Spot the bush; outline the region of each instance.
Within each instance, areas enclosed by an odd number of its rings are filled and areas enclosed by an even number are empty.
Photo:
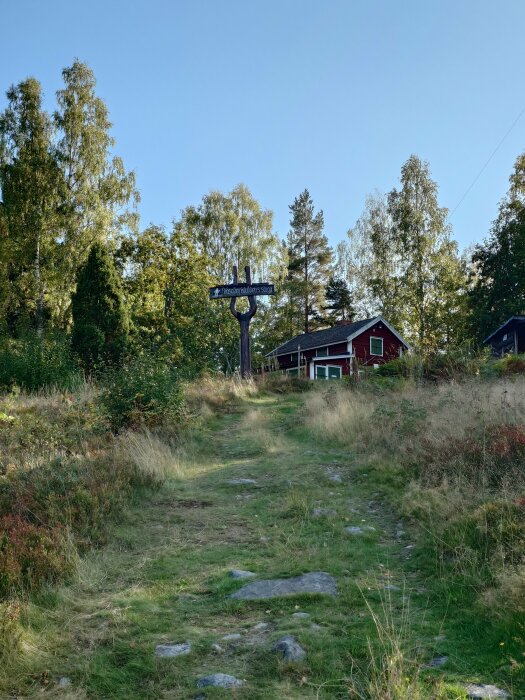
[[[0,389],[11,390],[15,385],[27,391],[37,391],[48,388],[54,388],[59,390],[70,391],[76,388],[81,384],[82,376],[76,363],[73,358],[69,340],[66,336],[56,333],[38,337],[35,333],[25,335],[19,339],[6,338],[0,339]]]
[[[510,375],[525,374],[525,355],[521,355],[509,354],[502,358],[489,360],[481,370],[483,376],[490,377],[497,377]]]
[[[0,515],[8,514],[23,518],[28,522],[52,528],[58,525],[71,530],[80,546],[103,543],[108,520],[119,515],[133,487],[141,486],[146,481],[135,468],[115,460],[87,459],[63,460],[56,459],[46,465],[34,469],[9,472],[0,485]]]
[[[30,590],[47,582],[54,582],[72,570],[72,562],[62,529],[58,527],[48,528],[30,523],[19,516],[9,515],[0,517],[0,597],[4,598],[15,592]]]
[[[414,354],[407,354],[379,366],[376,371],[379,376],[392,377],[399,377],[430,380],[434,381],[452,379],[459,379],[480,374],[480,368],[485,361],[483,354],[475,354],[468,350],[459,349],[440,353],[436,353],[422,357]]]
[[[437,484],[445,477],[454,477],[482,487],[499,488],[511,480],[514,484],[525,483],[525,425],[495,425],[461,438],[450,438],[441,445],[437,446],[433,443],[428,443],[423,439],[423,459],[425,466],[422,476],[426,483]]]
[[[184,417],[184,397],[181,383],[176,369],[165,361],[149,356],[137,356],[127,360],[121,368],[109,370],[103,378],[103,389],[100,400],[102,408],[114,430],[133,427],[152,427],[167,423],[172,425]]]

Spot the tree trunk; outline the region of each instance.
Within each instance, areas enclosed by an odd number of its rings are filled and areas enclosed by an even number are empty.
[[[41,276],[40,245],[40,238],[38,235],[36,244],[35,267],[36,297],[36,331],[38,336],[41,337],[43,333],[43,294]]]

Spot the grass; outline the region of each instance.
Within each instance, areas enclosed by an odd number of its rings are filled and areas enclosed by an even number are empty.
[[[163,485],[139,501],[132,502],[112,529],[106,546],[86,553],[78,563],[76,580],[6,605],[0,620],[17,653],[5,649],[0,670],[0,697],[45,697],[117,699],[194,698],[197,677],[218,671],[247,680],[235,697],[261,699],[349,698],[373,700],[446,700],[465,698],[460,684],[469,681],[492,682],[512,690],[515,698],[525,697],[523,669],[524,629],[520,620],[498,619],[481,602],[471,580],[455,576],[453,562],[435,548],[435,533],[426,532],[428,521],[399,522],[401,508],[408,514],[407,493],[428,497],[414,467],[403,467],[411,434],[429,421],[440,430],[436,409],[446,391],[422,393],[410,386],[400,394],[357,393],[330,388],[302,394],[259,390],[256,386],[207,382],[191,388],[189,401],[194,427],[177,441],[147,431],[123,434],[114,448]],[[232,568],[249,569],[263,578],[286,577],[317,570],[330,572],[338,580],[338,597],[306,596],[247,602],[226,597],[242,584],[227,577]],[[309,654],[302,664],[284,664],[271,651],[272,643],[285,634],[294,634]],[[193,653],[176,659],[157,659],[153,654],[156,644],[191,640]],[[347,525],[372,525],[375,529],[354,538],[343,531]],[[438,653],[450,657],[443,669],[430,670],[423,668]],[[314,518],[314,507],[335,509],[336,515]],[[228,479],[254,478],[256,485],[231,486]],[[232,691],[209,689],[205,697],[232,697]],[[57,680],[64,675],[72,680],[70,688],[59,688]],[[240,641],[223,641],[224,634],[240,632]],[[382,419],[371,428],[371,417],[384,410]],[[298,610],[310,613],[308,620],[292,617]],[[459,389],[448,387],[460,405]],[[334,473],[341,474],[342,484],[330,480]],[[321,408],[326,412],[324,423],[318,420]],[[254,629],[261,621],[269,625],[262,630]]]

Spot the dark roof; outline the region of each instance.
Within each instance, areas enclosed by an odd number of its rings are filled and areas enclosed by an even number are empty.
[[[487,343],[491,339],[500,332],[508,325],[515,321],[518,323],[522,323],[525,322],[525,316],[521,315],[517,315],[511,317],[500,326],[488,336],[483,340],[483,343]]]
[[[279,355],[288,353],[297,352],[299,345],[301,350],[305,350],[346,341],[348,337],[352,335],[361,328],[365,326],[379,316],[370,318],[344,325],[337,325],[330,328],[308,333],[301,334],[282,344],[269,354],[272,355]]]

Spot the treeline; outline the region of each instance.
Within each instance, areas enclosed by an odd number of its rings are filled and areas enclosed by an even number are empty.
[[[518,158],[508,191],[486,242],[477,246],[470,255],[460,256],[451,234],[447,209],[438,204],[438,185],[432,180],[428,164],[412,155],[402,167],[399,187],[384,195],[370,195],[360,219],[333,251],[327,243],[322,210],[317,210],[307,189],[290,204],[290,229],[284,241],[274,231],[271,212],[263,209],[243,184],[228,193],[211,191],[196,205],[188,206],[174,219],[170,231],[152,224],[141,231],[136,208],[139,198],[134,175],[115,154],[107,107],[96,93],[95,77],[87,65],[76,61],[62,72],[64,86],[56,94],[56,109],[50,114],[43,108],[41,85],[32,77],[7,91],[7,107],[0,116],[0,328],[3,352],[30,337],[42,343],[48,338],[60,336],[57,347],[71,346],[86,371],[120,362],[128,353],[147,352],[195,373],[207,369],[236,370],[239,332],[226,302],[208,301],[208,286],[230,281],[232,266],[251,264],[253,279],[275,282],[278,294],[262,303],[254,324],[255,362],[288,337],[347,319],[383,314],[422,352],[429,353],[475,343],[505,318],[524,310],[525,278],[525,154]]]

